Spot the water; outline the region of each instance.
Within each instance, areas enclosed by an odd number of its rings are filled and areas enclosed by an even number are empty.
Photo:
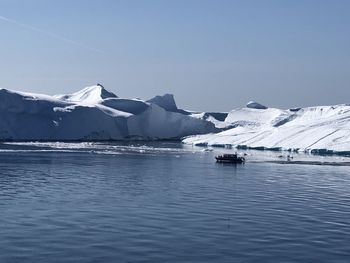
[[[21,143],[0,145],[0,262],[225,262],[350,262],[350,170],[348,166],[326,166],[270,163],[266,161],[266,156],[248,152],[246,165],[220,165],[213,162],[214,155],[226,150],[204,152],[199,148],[185,147],[177,143],[128,144],[77,143]]]

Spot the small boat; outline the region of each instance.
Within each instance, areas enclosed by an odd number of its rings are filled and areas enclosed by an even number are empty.
[[[243,163],[245,162],[245,158],[244,157],[240,157],[236,154],[224,154],[215,157],[217,162],[220,163]]]

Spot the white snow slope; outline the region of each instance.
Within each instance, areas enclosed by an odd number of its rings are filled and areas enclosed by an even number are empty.
[[[155,104],[137,99],[123,99],[108,91],[100,85],[95,85],[72,94],[51,96],[11,91],[4,89],[0,89],[0,140],[110,140],[133,139],[165,139],[180,138],[188,135],[218,132],[213,123],[176,112],[169,111]]]
[[[225,120],[226,123],[229,123],[235,127],[219,133],[213,134],[190,136],[183,140],[184,143],[196,145],[227,146],[242,148],[260,149],[300,151],[320,153],[350,153],[350,105],[336,105],[334,106],[322,106],[312,107],[290,110],[283,110],[272,108],[263,109],[245,108],[237,109],[230,112]]]

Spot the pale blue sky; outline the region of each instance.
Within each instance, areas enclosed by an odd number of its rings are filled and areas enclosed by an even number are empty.
[[[192,0],[128,0],[124,1],[110,0],[62,0],[58,1],[40,0],[0,0],[0,87],[11,89],[51,94],[73,92],[87,86],[100,82],[108,89],[123,97],[138,97],[146,99],[158,94],[173,93],[180,107],[196,110],[229,110],[243,105],[250,100],[256,100],[269,106],[282,107],[345,103],[350,103],[350,1],[333,0],[325,1],[298,0],[280,1],[259,0],[255,1]]]

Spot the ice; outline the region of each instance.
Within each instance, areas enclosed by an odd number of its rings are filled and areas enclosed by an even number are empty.
[[[279,150],[284,150],[319,153],[329,153],[350,154],[350,105],[322,106],[311,107],[289,110],[273,109],[275,108],[261,109],[243,108],[234,110],[229,113],[225,121],[234,125],[234,128],[215,134],[199,135],[191,136],[183,140],[184,143],[197,145],[230,146],[241,148]]]
[[[115,94],[105,89],[102,85],[98,84],[67,95],[57,95],[53,96],[11,91],[0,88],[0,140],[35,140],[48,141],[61,140],[79,140],[83,141],[94,140],[152,139],[171,139],[194,134],[201,134],[218,131],[213,123],[188,116],[179,110],[175,112],[159,106],[151,102],[147,102],[137,99],[118,98]],[[172,102],[176,106],[173,96],[165,96],[165,100]]]
[[[147,101],[147,102],[158,105],[160,107],[170,112],[175,112],[184,114],[188,114],[190,113],[186,111],[178,108],[175,102],[174,97],[172,94],[166,94],[162,96],[156,96],[153,98]]]
[[[173,95],[158,96],[148,101],[137,99],[118,98],[115,94],[105,89],[102,85],[98,84],[68,95],[59,95],[53,96],[0,89],[0,141],[28,141],[32,140],[47,141],[93,141],[177,139],[188,136],[182,141],[187,144],[199,145],[228,146],[251,149],[286,150],[304,152],[350,154],[350,105],[344,104],[340,105],[297,108],[286,110],[274,108],[264,108],[248,102],[248,107],[234,109],[228,113],[222,112],[195,112],[185,111],[177,108]]]
[[[215,127],[222,131],[222,130],[226,130],[233,127],[233,125],[232,124],[225,121],[225,120],[228,115],[228,113],[226,112],[190,112],[191,117],[192,117],[204,120],[211,122],[215,125]]]
[[[249,101],[251,102],[248,102],[246,106],[247,108],[260,109],[267,109],[267,107],[259,103],[254,101]]]
[[[106,90],[101,84],[98,84],[94,86],[87,87],[77,92],[71,94],[65,95],[55,95],[54,97],[60,100],[71,102],[90,104],[95,104],[100,102],[104,99],[111,98],[117,98],[117,96],[113,93]]]

